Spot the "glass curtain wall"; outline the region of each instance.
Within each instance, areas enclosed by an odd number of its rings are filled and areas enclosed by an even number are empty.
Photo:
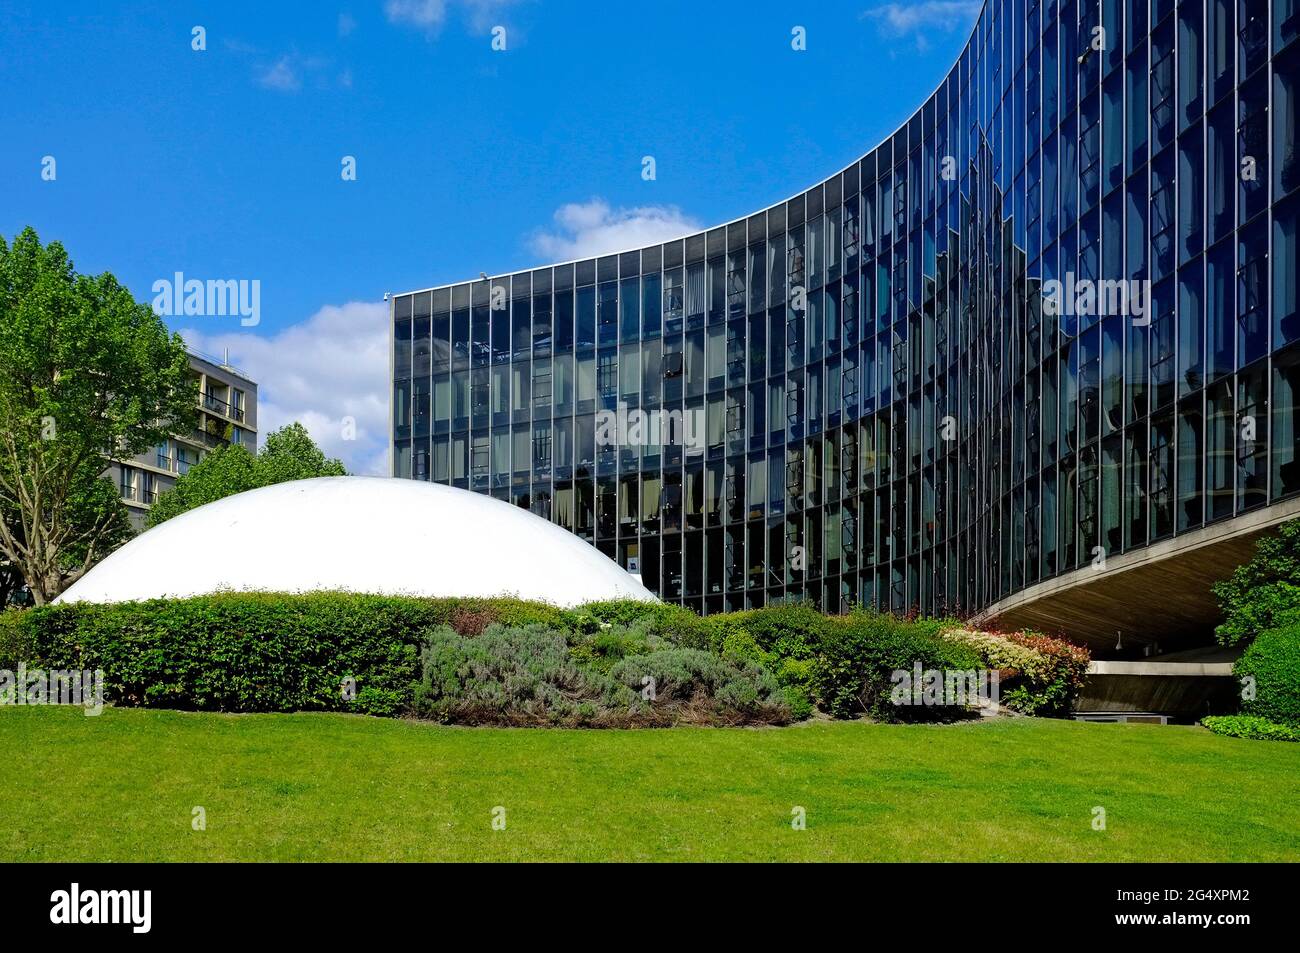
[[[931,613],[977,611],[1031,584],[1300,493],[1300,319],[1296,293],[1300,171],[1296,112],[1300,89],[1300,21],[1290,0],[987,0],[959,61],[911,119],[861,160],[797,197],[726,225],[657,246],[392,297],[392,473],[487,492],[574,532],[635,573],[662,598],[708,613],[807,599],[833,612],[857,604]]]

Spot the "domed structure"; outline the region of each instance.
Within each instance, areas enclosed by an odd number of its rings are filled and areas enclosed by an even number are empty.
[[[238,494],[186,512],[138,536],[101,562],[55,601],[105,603],[207,594],[223,590],[291,592],[338,590],[379,594],[431,596],[512,596],[566,606],[607,599],[655,600],[655,596],[613,561],[571,533],[531,513],[491,497],[432,483],[376,477],[329,477],[283,483]]]

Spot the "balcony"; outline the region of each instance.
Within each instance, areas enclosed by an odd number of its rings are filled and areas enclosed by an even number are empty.
[[[197,429],[191,432],[189,440],[209,449],[214,449],[229,445],[230,441],[223,431],[229,430],[229,425],[223,428],[216,421],[209,421],[206,427]]]
[[[242,408],[236,407],[212,394],[208,393],[202,396],[202,406],[204,410],[218,414],[241,423],[244,421],[245,414]]]

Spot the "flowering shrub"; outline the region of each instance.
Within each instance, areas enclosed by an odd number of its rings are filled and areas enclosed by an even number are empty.
[[[1069,713],[1082,689],[1090,659],[1087,649],[1068,642],[1036,633],[1020,632],[1003,634],[963,629],[949,629],[942,634],[944,638],[969,646],[977,652],[986,666],[1000,671],[1002,704],[1024,714],[1043,716],[1061,716]]]

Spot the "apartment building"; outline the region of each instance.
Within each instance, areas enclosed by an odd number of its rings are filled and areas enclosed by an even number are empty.
[[[173,435],[155,448],[125,461],[110,460],[108,475],[118,487],[136,529],[143,529],[147,512],[154,501],[211,450],[231,444],[246,445],[251,453],[256,451],[257,429],[257,384],[227,362],[190,352],[190,371],[199,382],[199,426],[192,431]]]

